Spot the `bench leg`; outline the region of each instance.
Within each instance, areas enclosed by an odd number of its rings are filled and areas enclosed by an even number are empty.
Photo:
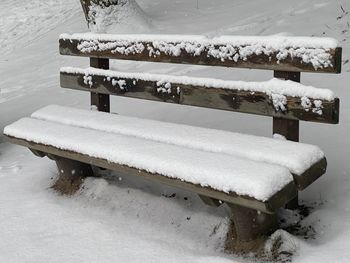
[[[74,160],[58,157],[53,158],[55,159],[59,174],[59,178],[52,187],[54,189],[60,193],[66,195],[71,195],[75,193],[79,190],[83,180],[87,177],[93,176],[93,171],[91,165],[83,163]]]
[[[266,238],[275,231],[277,230],[278,226],[277,214],[268,214],[260,212],[259,211],[232,204],[228,204],[232,212],[232,222],[226,239],[225,250],[228,252],[233,252],[237,254],[242,254],[252,252],[258,253],[263,249]]]
[[[287,209],[291,210],[295,210],[299,208],[300,208],[299,203],[298,193],[297,196],[286,204],[285,207]]]

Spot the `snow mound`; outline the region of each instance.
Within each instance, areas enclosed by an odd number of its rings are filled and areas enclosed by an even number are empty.
[[[299,242],[294,236],[283,230],[279,229],[271,235],[265,244],[265,252],[268,258],[277,260],[279,262],[290,262],[291,257],[298,251],[299,247]]]

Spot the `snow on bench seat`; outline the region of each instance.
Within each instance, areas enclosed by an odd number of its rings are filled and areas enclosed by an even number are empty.
[[[179,145],[175,145],[134,136],[87,128],[83,128],[50,121],[31,118],[24,118],[4,128],[4,132],[7,136],[25,140],[29,142],[51,146],[60,149],[74,152],[106,160],[110,162],[135,168],[156,174],[211,188],[227,193],[234,193],[239,195],[248,196],[261,201],[267,200],[293,181],[293,177],[286,167],[248,160],[224,153],[204,151]],[[70,110],[74,117],[90,116],[92,122],[97,119],[91,117],[102,117],[102,115],[91,112],[76,111]],[[47,112],[55,110],[54,106],[40,112]],[[134,131],[142,132],[141,126],[136,126]],[[145,130],[151,127],[145,120]],[[129,120],[125,118],[125,125]],[[118,118],[113,120],[118,123]],[[68,109],[64,112],[69,113]]]
[[[164,122],[157,121],[104,113],[95,111],[90,111],[66,107],[51,105],[37,111],[32,114],[32,118],[44,120],[80,127],[130,136],[161,142],[204,151],[234,155],[238,157],[286,167],[289,171],[295,175],[301,175],[312,166],[324,158],[324,153],[316,146],[306,144],[280,140],[225,131]]]

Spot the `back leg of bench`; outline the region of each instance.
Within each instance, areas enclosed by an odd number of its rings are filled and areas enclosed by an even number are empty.
[[[233,221],[230,226],[229,231],[227,235],[225,247],[226,251],[231,252],[238,254],[252,252],[258,253],[263,249],[266,238],[276,230],[277,230],[278,226],[277,214],[267,214],[256,210],[233,204],[228,204],[231,210],[232,214],[231,220]]]
[[[87,164],[77,161],[60,157],[55,156],[54,159],[56,163],[58,169],[59,175],[58,179],[52,187],[54,189],[60,193],[67,195],[71,195],[78,191],[81,185],[86,177],[90,177],[94,175],[91,165]]]

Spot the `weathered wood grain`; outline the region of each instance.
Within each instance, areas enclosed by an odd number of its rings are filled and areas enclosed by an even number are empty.
[[[84,40],[64,39],[60,39],[59,42],[60,54],[65,55],[102,58],[128,60],[171,63],[187,64],[213,66],[259,69],[285,71],[306,72],[331,73],[341,73],[341,66],[342,48],[331,49],[327,52],[331,55],[331,66],[324,68],[315,69],[312,64],[303,62],[300,58],[288,56],[285,60],[278,61],[277,56],[277,52],[268,56],[263,54],[261,55],[251,55],[245,60],[240,59],[236,62],[233,60],[223,60],[209,56],[208,52],[204,51],[199,55],[195,56],[183,50],[179,56],[172,56],[163,52],[159,51],[159,55],[150,56],[148,48],[146,48],[140,53],[131,53],[127,55],[115,52],[111,49],[100,51],[83,52],[78,49],[78,45]],[[149,42],[142,42],[145,47],[153,47],[153,43]],[[108,41],[100,41],[101,44],[108,44]]]
[[[160,174],[153,174],[146,171],[114,163],[107,160],[93,157],[76,152],[64,150],[48,145],[39,144],[21,139],[8,136],[4,136],[9,142],[23,146],[37,152],[41,152],[41,154],[58,156],[95,166],[112,170],[125,174],[143,177],[150,180],[158,181],[165,184],[193,192],[203,196],[205,196],[226,202],[231,204],[235,204],[257,210],[270,214],[275,212],[279,208],[286,204],[289,200],[293,199],[297,192],[295,185],[293,182],[287,185],[268,200],[264,202],[255,199],[248,196],[237,195],[236,193],[227,193],[216,190],[209,187],[205,187],[176,179],[170,178]]]
[[[339,119],[339,100],[328,101],[322,100],[322,115],[315,113],[311,110],[307,111],[301,106],[301,98],[297,97],[287,97],[286,111],[276,110],[270,96],[261,92],[253,92],[228,89],[209,88],[205,87],[180,84],[181,83],[171,83],[172,89],[167,92],[158,92],[159,86],[156,81],[148,81],[120,78],[126,81],[126,89],[121,89],[118,84],[113,86],[112,81],[108,81],[107,77],[99,75],[91,75],[93,84],[91,86],[84,82],[84,74],[61,72],[61,87],[91,92],[134,98],[194,106],[261,115],[294,120],[300,120],[324,123],[338,123]],[[117,77],[112,79],[118,80]]]

